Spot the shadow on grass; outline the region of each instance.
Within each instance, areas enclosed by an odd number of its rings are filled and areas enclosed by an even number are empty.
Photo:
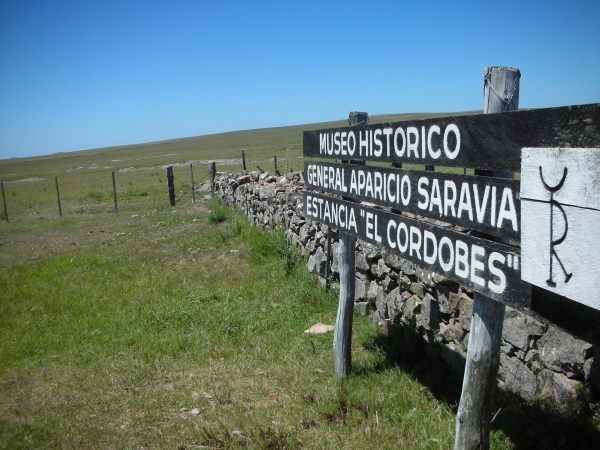
[[[495,396],[494,412],[498,412],[493,419],[491,433],[499,432],[510,439],[508,447],[516,450],[537,449],[600,449],[600,403],[593,404],[583,400],[568,405],[556,405],[548,401],[537,399],[533,401],[527,401],[498,389]],[[398,367],[427,388],[435,398],[446,403],[453,411],[457,412],[462,386],[462,375],[457,375],[437,356],[433,346],[427,346],[422,337],[409,326],[398,325],[388,332],[389,337],[383,334],[376,335],[370,343],[366,343],[365,347],[383,351],[384,359],[373,366],[361,368],[354,372],[357,376],[369,372],[377,372],[393,367]]]

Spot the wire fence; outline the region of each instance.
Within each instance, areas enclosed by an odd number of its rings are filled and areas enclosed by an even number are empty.
[[[46,178],[29,178],[20,180],[0,182],[2,201],[0,205],[0,218],[4,223],[25,216],[33,216],[36,221],[52,216],[60,217],[84,214],[119,212],[119,207],[126,209],[129,201],[135,197],[156,198],[164,198],[165,192],[164,187],[160,189],[146,177],[141,182],[139,174],[127,179],[127,175],[149,169],[135,168],[127,168],[108,172],[108,190],[104,171],[100,173],[94,172],[98,169],[95,165],[87,174],[80,173],[75,177],[70,174],[64,177],[57,176]],[[200,192],[214,192],[214,186],[206,185],[207,181],[211,181],[211,166],[217,170],[213,160],[196,164],[189,164],[190,178],[186,179],[180,170],[184,164],[174,164],[170,167],[178,170],[177,176],[173,175],[173,190],[177,193],[174,203],[178,204],[187,199],[196,202],[195,195]],[[223,170],[230,171],[241,170],[267,172],[278,175],[300,169],[295,158],[290,158],[288,148],[285,156],[259,157],[247,154],[245,150],[241,150],[241,159],[218,160]],[[205,165],[209,163],[209,171],[202,171],[200,178],[195,178],[193,168]],[[162,185],[163,179],[159,169],[150,174],[157,177]],[[168,166],[162,166],[163,170]]]

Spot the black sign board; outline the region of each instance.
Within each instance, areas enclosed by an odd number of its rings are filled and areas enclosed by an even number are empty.
[[[431,270],[496,300],[508,301],[515,306],[528,306],[531,293],[531,286],[520,278],[520,254],[518,248],[480,238],[424,222],[363,205],[316,193],[304,191],[304,212],[306,217],[328,225],[365,241],[382,247],[406,259]]]
[[[368,202],[404,211],[471,229],[490,235],[508,238],[516,242],[520,240],[520,215],[519,180],[461,175],[439,172],[392,169],[372,166],[309,162],[305,162],[305,183],[308,188],[319,190],[355,200]]]
[[[305,157],[320,158],[335,158],[345,160],[357,159],[371,161],[421,164],[509,171],[516,172],[520,171],[520,156],[522,147],[593,147],[600,139],[600,103],[565,107],[515,111],[507,113],[448,117],[352,127],[305,131],[303,135],[303,151]]]

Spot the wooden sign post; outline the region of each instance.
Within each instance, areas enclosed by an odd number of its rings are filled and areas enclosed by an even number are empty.
[[[0,185],[2,194],[4,210],[4,216],[7,222],[9,221],[7,210],[6,200],[5,198],[4,183],[0,181]]]
[[[342,379],[350,373],[351,367],[351,347],[355,289],[355,257],[356,235],[341,230],[338,247],[338,266],[340,285],[338,308],[334,331],[333,349],[335,373],[338,379]],[[368,122],[368,115],[364,113],[350,113],[348,121],[350,127],[354,127],[360,124]],[[333,225],[328,224],[328,229]]]
[[[350,369],[351,318],[354,294],[354,252],[355,238],[371,243],[454,281],[474,291],[474,309],[461,402],[457,416],[455,449],[488,448],[491,409],[498,367],[505,304],[527,313],[531,310],[532,284],[600,310],[600,302],[591,293],[600,290],[600,244],[588,236],[600,235],[600,148],[600,133],[594,125],[600,123],[600,104],[594,104],[509,112],[517,107],[519,71],[514,69],[491,67],[485,70],[486,114],[375,124],[363,120],[359,126],[307,131],[303,132],[303,155],[308,159],[342,160],[342,164],[305,161],[304,210],[306,217],[339,230],[340,299],[334,337],[335,376],[346,376]],[[401,169],[403,163],[461,168],[463,175]],[[343,163],[352,160],[375,161],[378,165],[360,166]],[[521,181],[516,181],[499,172],[521,172]],[[479,175],[466,175],[463,168],[474,168]],[[422,218],[412,219],[398,211],[410,212]],[[457,225],[469,232],[454,231],[450,225]],[[440,227],[430,219],[448,224]],[[377,204],[381,209],[373,208],[365,203]],[[387,161],[393,168],[381,167]]]
[[[171,206],[175,206],[176,204],[174,181],[173,167],[169,165],[166,169],[167,185],[170,204]]]
[[[210,177],[211,191],[211,195],[214,195],[215,186],[216,168],[216,162],[212,161],[210,165]]]
[[[470,449],[489,449],[489,428],[492,415],[493,400],[500,361],[500,352],[505,311],[505,305],[475,291],[470,331],[462,393],[456,420],[455,450]],[[520,70],[504,67],[485,67],[484,72],[484,114],[507,112],[516,110],[518,106]],[[514,178],[511,172],[492,172],[492,175],[504,178]]]
[[[57,176],[55,176],[55,187],[57,198],[57,202],[59,214],[60,217],[62,217],[62,211],[60,197],[59,189],[58,184]]]
[[[193,167],[191,163],[190,164],[190,171],[191,183],[192,199],[192,203],[195,203],[195,189],[193,173]]]
[[[115,174],[113,170],[112,175],[113,194],[114,200],[114,209],[115,213],[118,213],[117,198],[117,191],[116,189]]]

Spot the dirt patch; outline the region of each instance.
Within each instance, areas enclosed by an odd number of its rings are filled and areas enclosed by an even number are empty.
[[[119,169],[120,174],[121,173],[125,173],[132,172],[140,170],[154,170],[154,168],[150,167],[140,167],[142,168],[128,167],[130,168]]]
[[[242,165],[242,158],[233,158],[231,159],[222,159],[200,160],[188,161],[184,163],[176,163],[164,165],[163,164],[162,169],[165,169],[170,166],[175,167],[186,167],[192,164],[193,166],[202,165],[210,165],[213,161],[218,165]],[[248,163],[251,160],[247,159]]]
[[[23,179],[10,182],[6,182],[5,184],[19,183],[30,182],[41,181],[46,180],[43,178],[25,178],[27,179]]]

